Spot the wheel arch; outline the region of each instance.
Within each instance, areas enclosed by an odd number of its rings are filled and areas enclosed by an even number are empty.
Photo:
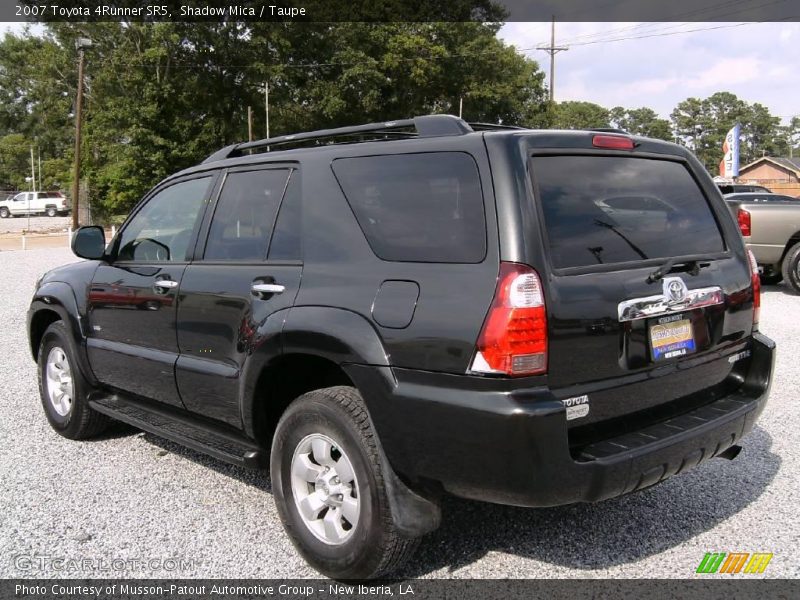
[[[280,332],[280,343],[263,344],[248,360],[244,370],[241,404],[243,424],[246,434],[262,443],[270,442],[274,428],[282,413],[293,399],[309,391],[337,385],[359,386],[348,372],[348,365],[367,365],[388,366],[389,362],[381,340],[376,330],[364,317],[348,310],[325,307],[294,307],[288,311]]]
[[[86,379],[93,384],[97,382],[90,368],[85,350],[85,335],[82,329],[82,322],[73,290],[69,284],[62,282],[50,282],[42,285],[36,292],[28,312],[27,329],[31,354],[33,359],[37,361],[39,347],[43,336],[48,327],[54,322],[60,320],[64,322],[78,360],[78,367]]]
[[[781,258],[781,262],[778,264],[780,265],[783,261],[791,248],[798,243],[800,243],[800,231],[796,232],[790,237],[785,246]]]

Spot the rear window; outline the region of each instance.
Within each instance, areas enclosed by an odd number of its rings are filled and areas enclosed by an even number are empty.
[[[390,261],[463,263],[481,263],[486,253],[486,229],[482,194],[477,166],[470,155],[458,152],[425,153],[337,159],[333,164],[334,173],[373,251],[379,258]]]
[[[686,168],[678,162],[622,157],[578,156],[533,157],[533,175],[544,218],[552,265],[556,268],[582,267],[723,251],[725,247],[721,233],[707,200]]]

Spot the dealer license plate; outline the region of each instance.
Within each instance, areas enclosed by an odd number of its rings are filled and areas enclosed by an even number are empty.
[[[653,360],[657,361],[680,357],[695,352],[696,348],[691,321],[687,319],[683,319],[678,315],[662,318],[650,325],[649,334]]]

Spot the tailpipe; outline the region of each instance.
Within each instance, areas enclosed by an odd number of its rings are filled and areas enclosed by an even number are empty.
[[[722,458],[729,460],[733,460],[739,455],[742,450],[742,447],[738,445],[732,445],[724,451],[717,455],[717,457]]]

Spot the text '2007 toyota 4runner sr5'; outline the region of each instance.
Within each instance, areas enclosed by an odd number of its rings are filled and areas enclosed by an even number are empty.
[[[529,507],[598,501],[649,487],[715,456],[731,458],[767,402],[775,345],[758,331],[760,295],[758,272],[716,186],[688,150],[662,141],[598,131],[543,131],[475,124],[440,115],[287,136],[230,146],[159,184],[139,203],[107,248],[101,228],[82,227],[73,238],[73,251],[88,260],[52,270],[39,280],[28,316],[31,351],[38,362],[42,403],[53,429],[71,439],[87,438],[116,418],[231,463],[271,470],[272,492],[288,535],[311,566],[335,578],[365,578],[389,573],[411,553],[418,537],[438,527],[442,494]]]

